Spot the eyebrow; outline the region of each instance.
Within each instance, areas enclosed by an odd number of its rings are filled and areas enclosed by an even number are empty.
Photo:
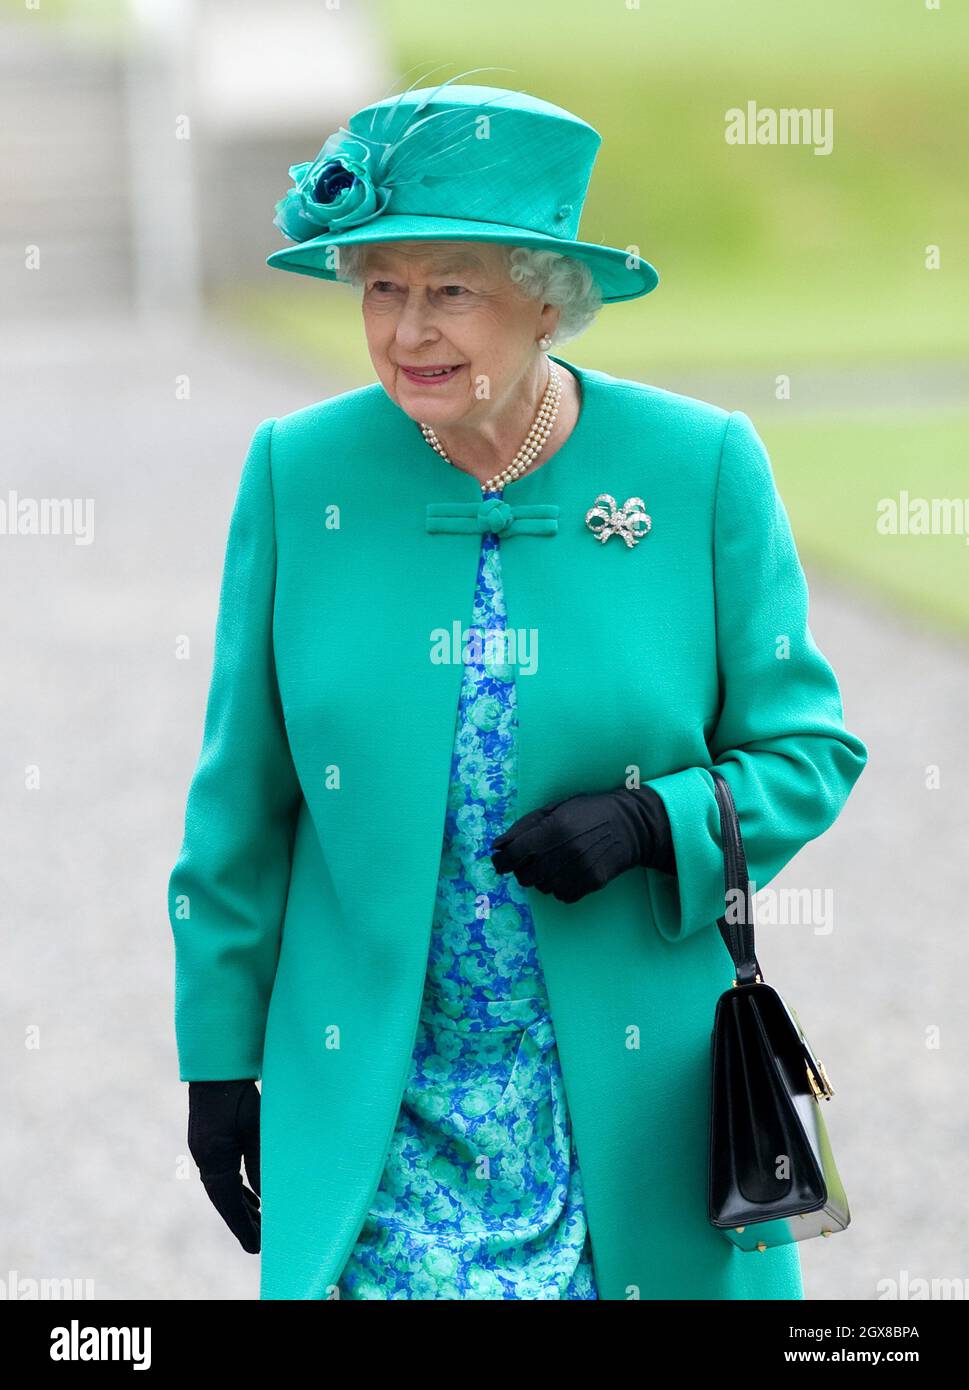
[[[437,259],[435,273],[445,273],[457,270],[469,269],[484,270],[484,265],[480,258],[473,253],[454,253]],[[390,268],[390,264],[382,253],[371,252],[367,259],[366,268],[370,272],[382,269],[386,270]]]

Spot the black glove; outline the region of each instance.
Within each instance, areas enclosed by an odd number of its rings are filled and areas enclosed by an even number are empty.
[[[260,1192],[260,1095],[253,1079],[223,1081],[195,1081],[189,1083],[188,1145],[208,1196],[230,1229],[248,1253],[260,1253],[261,1221],[258,1197]],[[252,1190],[244,1185],[240,1170],[241,1158]]]
[[[493,841],[491,859],[497,873],[514,872],[521,886],[532,886],[565,902],[573,902],[603,887],[622,872],[635,866],[654,867],[672,874],[676,869],[671,827],[662,799],[650,786],[632,789],[621,788],[605,793],[580,793],[528,813]]]

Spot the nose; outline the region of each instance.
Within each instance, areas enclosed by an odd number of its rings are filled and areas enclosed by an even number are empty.
[[[433,325],[433,308],[428,302],[424,288],[409,288],[398,318],[396,337],[403,347],[411,348],[426,342],[435,336]]]

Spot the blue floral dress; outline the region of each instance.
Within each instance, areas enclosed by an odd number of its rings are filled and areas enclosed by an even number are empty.
[[[517,766],[515,678],[501,639],[506,622],[497,534],[482,536],[473,616],[459,701],[442,856],[425,986],[410,1071],[382,1179],[358,1239],[340,1278],[339,1297],[355,1299],[597,1299],[582,1183],[528,900],[513,874],[497,875],[490,859],[491,842],[525,812],[515,806]]]

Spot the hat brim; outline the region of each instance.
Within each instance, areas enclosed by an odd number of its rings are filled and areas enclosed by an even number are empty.
[[[333,281],[338,279],[335,270],[327,265],[327,251],[332,247],[402,241],[470,241],[497,242],[543,250],[551,250],[577,258],[588,265],[601,292],[604,303],[633,299],[651,292],[659,282],[659,274],[648,262],[620,249],[523,230],[503,224],[430,216],[389,214],[377,216],[370,221],[334,234],[325,234],[276,251],[267,257],[267,266]]]

